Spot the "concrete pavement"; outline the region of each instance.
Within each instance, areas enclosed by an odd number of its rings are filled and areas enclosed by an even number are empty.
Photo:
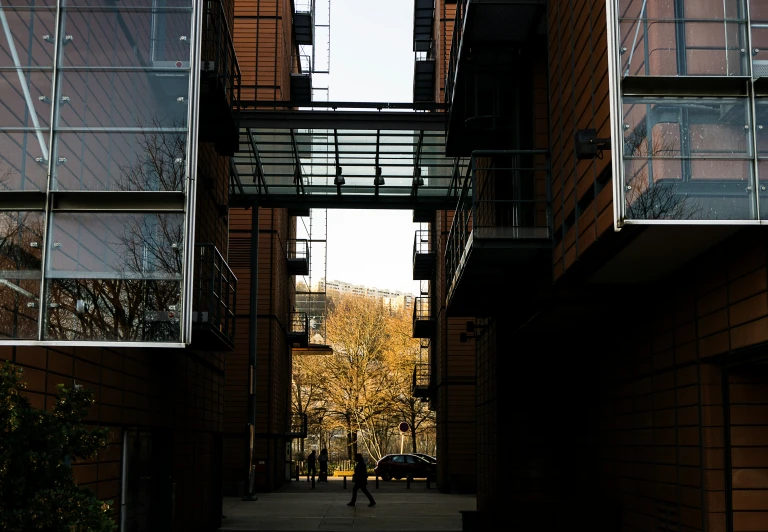
[[[238,498],[225,498],[221,532],[309,531],[338,532],[358,531],[375,532],[456,532],[462,530],[461,510],[475,510],[475,495],[441,494],[433,485],[427,490],[425,480],[413,481],[409,490],[405,480],[384,482],[380,480],[378,489],[374,478],[369,478],[369,489],[377,503],[375,507],[368,507],[368,499],[359,492],[356,507],[350,507],[346,505],[350,500],[352,483],[348,478],[346,490],[341,478],[330,478],[328,483],[316,482],[314,490],[304,476],[300,481],[293,481],[273,493],[257,493],[258,501],[243,501]]]

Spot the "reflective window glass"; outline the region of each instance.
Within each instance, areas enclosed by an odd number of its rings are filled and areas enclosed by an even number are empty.
[[[38,334],[39,292],[42,272],[41,261],[43,242],[43,213],[37,212],[12,211],[0,213],[0,339],[36,339]]]
[[[0,68],[26,68],[31,67],[52,68],[54,63],[54,55],[56,34],[55,27],[56,13],[54,9],[47,8],[33,9],[16,9],[7,7],[4,2],[0,9]]]
[[[52,90],[51,71],[33,70],[26,69],[12,70],[0,70],[0,129],[15,128],[47,128],[50,122]]]
[[[48,156],[48,132],[40,130],[34,131],[24,131],[4,132],[0,129],[0,191],[29,191],[46,189]]]
[[[744,76],[749,74],[746,32],[746,17],[741,0],[701,0],[683,2],[679,0],[619,0],[620,65],[622,76]]]
[[[49,246],[48,275],[55,277],[168,279],[181,279],[183,256],[182,252],[184,216],[180,213],[158,214],[129,213],[54,213]]]
[[[63,132],[56,135],[56,152],[57,160],[54,166],[55,188],[59,190],[156,191],[179,191],[183,189],[186,172],[185,158],[186,154],[186,133],[172,134],[153,131],[145,131],[140,133],[124,133],[120,134]]]
[[[62,97],[66,99],[59,107],[59,119],[56,129],[81,128],[137,127],[154,129],[161,128],[186,128],[189,96],[189,72],[128,71],[90,70],[65,70],[59,75]]]
[[[624,98],[624,177],[627,219],[662,219],[685,220],[712,219],[753,219],[751,209],[753,194],[751,132],[748,99],[715,98],[683,99],[661,98]]]
[[[70,8],[64,9],[64,24],[66,28],[66,45],[62,50],[61,66],[73,66],[112,67],[132,67],[148,69],[188,70],[191,53],[191,8],[121,9],[109,9],[93,10]]]

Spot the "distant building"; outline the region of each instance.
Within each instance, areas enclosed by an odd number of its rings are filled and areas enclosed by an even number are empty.
[[[403,293],[403,292],[360,285],[355,285],[341,281],[334,280],[328,281],[321,279],[318,283],[318,290],[330,293],[350,294],[379,299],[392,310],[398,310],[403,309],[407,311],[413,308],[414,295]]]

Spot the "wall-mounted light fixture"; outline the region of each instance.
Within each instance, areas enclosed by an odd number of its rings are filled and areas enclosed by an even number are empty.
[[[466,332],[460,333],[460,342],[465,343],[470,339],[476,339],[481,337],[481,331],[485,326],[479,326],[473,321],[466,321]]]
[[[575,141],[575,150],[577,159],[581,160],[598,158],[602,158],[602,151],[611,149],[610,138],[597,138],[597,130],[593,128],[576,130]]]

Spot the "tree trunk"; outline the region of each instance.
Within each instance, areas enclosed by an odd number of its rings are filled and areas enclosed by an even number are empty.
[[[416,414],[412,410],[411,415],[410,424],[410,428],[412,448],[412,453],[418,452],[417,445],[417,440],[415,427],[416,421]]]
[[[351,419],[348,415],[346,420],[347,424],[347,454],[349,460],[353,460],[356,452],[356,437],[355,439],[352,426]]]

